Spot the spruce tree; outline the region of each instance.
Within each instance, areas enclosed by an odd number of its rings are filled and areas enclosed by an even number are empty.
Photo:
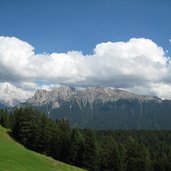
[[[140,144],[134,139],[131,136],[128,141],[129,141],[126,145],[125,163],[126,165],[125,170],[128,171],[132,170],[137,171],[149,171],[151,168],[151,163],[148,150],[146,149],[144,145]]]
[[[85,129],[83,133],[84,133],[84,141],[82,155],[82,159],[83,161],[82,166],[92,171],[97,170],[98,170],[98,165],[97,167],[98,161],[98,149],[97,142],[95,138],[95,136],[92,130],[88,129]]]
[[[8,128],[10,127],[10,120],[8,112],[2,109],[0,109],[0,123],[3,127]]]
[[[100,161],[101,167],[100,169],[101,171],[106,170],[117,171],[121,171],[123,170],[122,166],[122,162],[121,157],[119,150],[118,145],[114,140],[112,137],[108,136],[106,136],[102,146],[101,158],[100,156],[101,160]]]
[[[32,144],[32,139],[35,129],[34,131],[34,127],[36,119],[36,113],[33,109],[29,108],[19,108],[21,109],[17,109],[14,113],[14,125],[12,131],[14,136],[23,144],[31,148]]]

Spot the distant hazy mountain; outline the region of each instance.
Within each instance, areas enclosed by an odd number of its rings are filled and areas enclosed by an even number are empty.
[[[161,100],[160,98],[149,96],[144,96],[131,93],[126,91],[120,90],[116,90],[111,88],[97,87],[78,90],[74,88],[68,87],[62,87],[51,90],[53,91],[37,90],[34,96],[26,101],[26,105],[31,105],[36,107],[47,113],[50,117],[54,119],[65,118],[69,119],[74,126],[85,127],[97,128],[102,129],[112,129],[110,128],[119,129],[133,129],[131,128],[140,129],[171,129],[171,101],[167,100]]]
[[[0,100],[0,108],[9,108],[19,105],[21,102],[17,99],[12,99],[9,101]]]
[[[0,101],[0,109],[4,109],[8,107],[8,105]]]

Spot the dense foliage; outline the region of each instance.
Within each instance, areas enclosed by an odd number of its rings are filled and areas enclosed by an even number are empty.
[[[10,119],[11,118],[13,117],[9,117],[9,115],[7,111],[2,109],[0,109],[0,125],[1,125],[6,128],[10,128],[11,127],[10,122],[11,124]]]
[[[171,170],[171,131],[165,131],[129,130],[101,130],[85,129],[73,128],[68,121],[64,119],[53,121],[43,114],[30,108],[21,108],[15,110],[13,114],[8,115],[7,111],[0,110],[0,123],[6,127],[11,126],[12,130],[12,135],[20,142],[28,148],[47,155],[67,163],[91,170],[106,171],[110,170],[121,171],[147,171],[151,170],[158,171],[167,171]]]

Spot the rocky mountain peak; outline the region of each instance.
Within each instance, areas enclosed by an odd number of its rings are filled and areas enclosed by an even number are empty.
[[[91,87],[84,89],[76,89],[72,87],[63,87],[55,88],[51,91],[44,90],[40,90],[40,89],[36,91],[35,95],[31,98],[27,100],[27,103],[29,103],[36,106],[40,106],[42,105],[51,103],[53,107],[59,107],[60,105],[61,100],[64,101],[68,102],[72,100],[74,100],[78,102],[82,102],[81,101],[85,104],[88,102],[91,103],[95,101],[109,102],[110,101],[116,101],[120,99],[136,100],[134,99],[136,99],[140,101],[145,101],[154,100],[159,102],[161,99],[151,96],[146,96],[134,94],[127,91],[116,89],[105,87],[100,86],[96,87]]]
[[[52,97],[55,101],[56,98],[64,99],[62,100],[67,100],[71,98],[74,93],[75,95],[76,89],[72,87],[58,87],[60,88],[55,88],[51,90],[53,91],[49,92],[50,96],[51,99]]]
[[[46,90],[42,89],[38,89],[38,91],[37,89],[33,97],[28,99],[27,98],[27,103],[29,103],[33,104],[33,103],[37,106],[39,106],[43,104],[43,102],[45,102],[47,100],[49,92]]]
[[[70,87],[64,86],[62,87],[56,87],[52,89],[52,92],[68,92],[75,91],[77,90],[73,87]]]

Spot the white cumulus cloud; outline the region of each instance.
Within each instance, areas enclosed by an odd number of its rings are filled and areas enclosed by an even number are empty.
[[[0,37],[0,81],[3,85],[6,82],[13,82],[13,89],[21,92],[16,94],[24,99],[32,95],[36,88],[47,88],[62,84],[73,86],[91,86],[100,85],[121,88],[144,94],[158,95],[161,97],[171,98],[171,95],[167,95],[165,89],[166,87],[170,93],[170,72],[171,70],[170,61],[166,56],[165,51],[154,42],[152,40],[143,38],[133,38],[126,42],[108,42],[97,44],[92,55],[83,55],[82,52],[74,51],[70,51],[66,53],[39,54],[35,54],[34,47],[27,43],[14,37]],[[9,99],[0,93],[0,99]],[[23,96],[19,95],[23,90]],[[17,95],[10,98],[17,98]],[[4,91],[0,86],[1,92]]]
[[[15,100],[23,101],[28,98],[28,97],[33,96],[33,91],[26,90],[21,88],[19,88],[12,84],[8,82],[3,82],[5,83],[0,83],[0,100],[5,102],[10,105],[11,105],[15,104]]]

